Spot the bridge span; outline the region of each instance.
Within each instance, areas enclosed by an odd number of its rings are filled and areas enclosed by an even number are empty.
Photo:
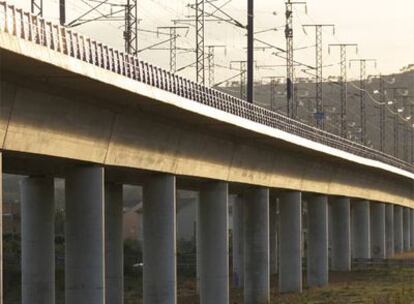
[[[287,118],[223,93],[187,80],[67,29],[0,2],[0,67],[1,75],[0,136],[4,172],[28,175],[22,186],[22,264],[23,304],[54,304],[54,218],[53,177],[61,177],[66,179],[66,243],[65,272],[67,304],[122,304],[123,277],[122,256],[122,184],[142,185],[144,190],[144,303],[176,303],[176,243],[175,194],[177,188],[197,190],[200,194],[198,213],[200,264],[200,303],[229,303],[228,194],[238,195],[233,210],[233,282],[244,289],[245,303],[269,303],[269,275],[278,269],[280,292],[299,292],[302,288],[301,242],[302,236],[302,203],[307,202],[308,220],[307,282],[311,286],[327,285],[329,270],[351,271],[351,258],[385,258],[414,248],[414,166],[399,159]],[[328,217],[332,231],[331,257],[328,256]],[[276,229],[276,211],[280,218]],[[275,245],[278,234],[278,250]]]

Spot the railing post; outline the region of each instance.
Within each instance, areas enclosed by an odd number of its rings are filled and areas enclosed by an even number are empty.
[[[86,38],[86,40],[88,51],[88,62],[92,64],[93,64],[93,58],[92,45],[91,40],[90,38]]]
[[[10,6],[10,7],[12,11],[12,34],[16,36],[17,36],[17,28],[16,24],[17,26],[16,17],[16,8],[14,6]]]
[[[136,72],[137,79],[138,81],[142,81],[141,76],[141,72],[139,59],[138,58],[134,58],[134,65]]]
[[[25,39],[25,32],[24,21],[24,17],[23,10],[22,9],[18,9],[16,10],[19,17],[20,25],[20,38]]]
[[[110,48],[109,51],[109,55],[107,56],[110,56],[110,70],[113,72],[115,72],[115,65],[114,56],[114,52],[113,48]]]
[[[109,49],[107,45],[105,45],[104,48],[105,59],[106,63],[105,65],[105,69],[110,70],[111,68],[110,58],[109,53]]]

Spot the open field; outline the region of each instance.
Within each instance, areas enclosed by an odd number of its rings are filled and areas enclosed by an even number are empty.
[[[305,284],[303,294],[289,294],[279,295],[277,289],[277,277],[272,277],[271,282],[272,289],[271,294],[271,303],[292,304],[347,304],[351,303],[368,304],[414,304],[414,264],[398,267],[399,262],[386,265],[359,266],[350,273],[330,273],[330,283],[328,287],[308,289]],[[20,304],[20,272],[17,258],[15,264],[5,263],[5,304]],[[126,267],[125,271],[125,304],[135,304],[142,303],[142,272]],[[178,304],[196,304],[200,302],[196,293],[196,286],[193,273],[178,271],[179,284],[178,297]],[[57,304],[64,304],[64,284],[63,265],[58,262],[57,267],[56,288]],[[243,304],[242,290],[232,289],[230,304]],[[414,260],[414,252],[394,257],[394,260]]]
[[[376,266],[373,268],[369,267],[364,269],[355,270],[349,273],[330,273],[330,283],[328,287],[310,289],[306,287],[306,281],[303,293],[299,294],[289,294],[281,295],[277,293],[277,288],[272,288],[271,295],[271,303],[290,304],[348,304],[352,303],[367,304],[414,304],[414,267],[400,267],[386,266],[382,267]],[[194,280],[188,279],[179,281],[178,303],[187,304],[199,303]],[[131,280],[127,285],[126,304],[137,304],[137,299],[141,297],[135,288],[135,283],[139,284],[137,280]],[[231,289],[231,304],[242,304],[242,290]],[[271,286],[277,286],[277,277],[272,277]],[[404,258],[412,258],[414,254],[405,254]],[[134,281],[132,286],[128,285]]]

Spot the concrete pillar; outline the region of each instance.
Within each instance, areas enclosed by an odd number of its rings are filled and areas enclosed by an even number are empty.
[[[268,304],[270,300],[269,256],[269,189],[265,188],[250,188],[245,192],[244,215],[244,304]]]
[[[215,182],[204,185],[200,193],[200,198],[198,208],[199,238],[200,276],[200,303],[203,304],[215,303],[220,304],[229,304],[229,256],[228,252],[229,248],[228,243],[228,184],[224,182]]]
[[[398,254],[402,252],[403,248],[403,213],[402,208],[403,207],[394,205],[394,248],[395,254]]]
[[[53,178],[39,177],[29,177],[22,180],[21,185],[21,247],[22,253],[21,257],[22,275],[22,304],[51,304],[55,303],[55,245],[54,241],[55,223],[54,184]]]
[[[123,187],[121,184],[105,183],[105,247],[106,273],[105,280],[106,286],[106,303],[111,304],[123,304],[124,282],[124,262],[123,239]]]
[[[177,301],[177,292],[176,287],[177,283],[176,266],[176,181],[175,176],[169,175],[155,175],[147,179],[143,189],[143,229],[144,235],[143,258],[143,283],[144,303],[159,304],[175,304]]]
[[[371,258],[370,233],[370,205],[369,201],[363,200],[354,200],[352,208],[352,252],[353,258],[358,259],[367,259]]]
[[[346,197],[331,197],[332,222],[332,255],[331,266],[332,270],[337,271],[351,271],[351,227],[350,204],[350,199]]]
[[[281,293],[288,292],[302,292],[302,270],[301,249],[302,209],[301,192],[294,191],[286,192],[282,192],[279,197],[279,210],[280,214],[279,219],[279,290]]]
[[[3,304],[3,216],[0,216],[0,304]],[[2,195],[3,191],[2,184],[2,154],[0,151],[0,214],[3,215],[3,202]]]
[[[272,199],[269,203],[269,242],[270,250],[269,248],[270,258],[270,275],[274,275],[277,274],[277,203],[276,199]]]
[[[385,207],[385,224],[386,244],[386,258],[391,257],[395,254],[394,247],[394,205],[390,204],[386,204]]]
[[[386,244],[385,237],[386,230],[385,225],[385,204],[377,202],[371,202],[371,250],[372,258],[379,259],[385,259],[386,255],[385,242]]]
[[[410,242],[411,242],[410,230],[410,226],[411,218],[410,210],[408,207],[404,207],[403,210],[403,248],[405,252],[408,252],[410,250],[411,246]]]
[[[104,242],[104,168],[91,166],[89,167],[80,167],[72,168],[68,173],[66,179],[66,203],[65,252],[66,256],[65,265],[65,304],[105,304],[105,277]]]
[[[317,286],[323,286],[328,284],[328,207],[327,196],[323,195],[310,195],[308,203],[308,241],[307,264],[307,282],[310,287]]]
[[[414,250],[414,209],[410,209],[410,214],[411,218],[410,225],[410,240],[411,238],[410,244],[411,250]]]
[[[237,195],[234,201],[232,210],[233,220],[233,226],[232,243],[233,253],[232,251],[233,259],[233,283],[234,287],[239,288],[243,288],[244,280],[244,227],[243,223],[244,215],[244,201],[242,195]]]

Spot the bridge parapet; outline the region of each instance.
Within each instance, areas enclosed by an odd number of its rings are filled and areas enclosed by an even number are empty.
[[[177,95],[263,125],[281,130],[312,141],[362,157],[384,163],[414,173],[414,166],[403,160],[336,135],[305,124],[238,98],[171,73],[161,68],[140,60],[135,56],[130,55],[66,28],[24,11],[4,2],[0,1],[0,30],[4,32],[82,61],[129,78]]]

